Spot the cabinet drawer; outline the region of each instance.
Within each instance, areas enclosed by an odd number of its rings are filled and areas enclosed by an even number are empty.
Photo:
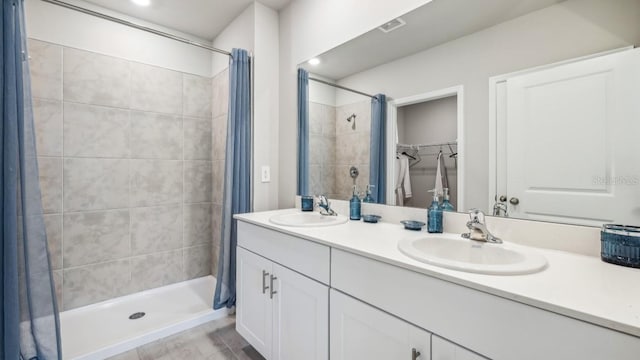
[[[343,251],[333,249],[331,261],[331,287],[337,289],[429,331],[441,336],[494,360],[514,360],[565,359],[598,360],[606,359],[627,360],[637,360],[640,353],[640,338],[635,337],[479,291]]]
[[[238,221],[238,245],[244,248],[309,277],[329,286],[330,278],[330,248],[326,246],[268,229],[241,221]]]

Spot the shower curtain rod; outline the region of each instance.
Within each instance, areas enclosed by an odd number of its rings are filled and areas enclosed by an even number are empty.
[[[115,17],[91,10],[78,6],[63,1],[55,0],[41,0],[41,1],[52,4],[100,18],[107,20],[150,33],[167,38],[190,45],[208,50],[214,52],[226,55],[231,56],[230,52],[216,48],[211,46],[174,35],[148,27]]]
[[[310,80],[324,84],[344,90],[352,92],[361,95],[369,97],[375,99],[376,97],[372,95],[352,89],[339,85],[319,79],[311,77],[309,77],[309,81]]]

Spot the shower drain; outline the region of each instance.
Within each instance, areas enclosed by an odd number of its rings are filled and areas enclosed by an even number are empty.
[[[129,317],[130,320],[136,320],[141,318],[145,316],[147,314],[144,312],[138,312],[131,314]]]

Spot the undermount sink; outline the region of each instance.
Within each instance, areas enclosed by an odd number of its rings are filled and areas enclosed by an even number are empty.
[[[524,247],[514,245],[507,243],[500,244],[484,243],[462,238],[460,235],[450,234],[438,234],[423,237],[402,239],[398,244],[399,251],[416,260],[429,264],[445,268],[475,273],[499,275],[507,275],[528,274],[538,272],[544,269],[547,264],[546,258]]]
[[[346,223],[349,219],[347,217],[339,215],[335,216],[326,216],[316,212],[297,212],[293,213],[290,213],[274,215],[269,219],[272,223],[283,226],[302,227],[315,227],[332,226]]]

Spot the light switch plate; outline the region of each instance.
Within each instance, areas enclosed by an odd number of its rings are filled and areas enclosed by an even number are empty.
[[[261,171],[261,182],[264,183],[269,183],[270,181],[270,166],[262,166]]]

